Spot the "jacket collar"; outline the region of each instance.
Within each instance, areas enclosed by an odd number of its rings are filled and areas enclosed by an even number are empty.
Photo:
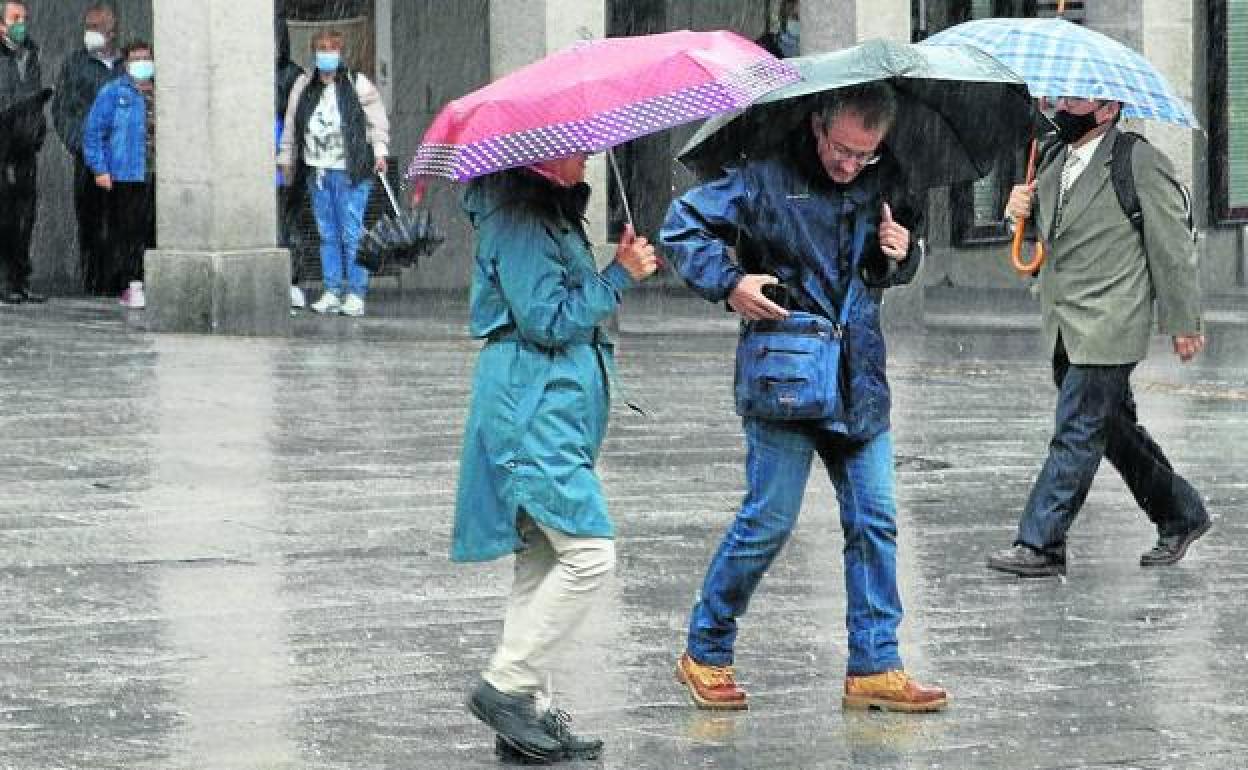
[[[809,189],[827,194],[840,195],[856,206],[864,203],[871,199],[878,189],[880,167],[890,161],[887,155],[877,164],[867,167],[849,184],[837,184],[829,178],[818,155],[813,137],[804,120],[800,128],[795,130],[799,135],[787,145],[791,148],[788,159],[791,166]]]
[[[1087,166],[1075,181],[1068,193],[1069,198],[1063,207],[1062,220],[1055,237],[1083,216],[1087,211],[1092,200],[1109,181],[1112,152],[1118,133],[1117,127],[1111,127],[1103,136],[1088,162]],[[1068,147],[1058,160],[1064,163],[1070,150]],[[1057,165],[1057,177],[1060,181],[1061,165]]]

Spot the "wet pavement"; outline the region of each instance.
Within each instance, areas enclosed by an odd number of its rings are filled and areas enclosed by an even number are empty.
[[[464,337],[462,297],[422,295],[387,302],[383,293],[367,319],[298,317],[291,339],[263,340],[150,335],[110,303],[62,299],[41,307],[0,307],[0,768],[492,768],[492,736],[460,706],[498,635],[510,562],[453,566],[446,558],[458,443],[475,345]],[[730,406],[731,319],[717,312],[685,314],[640,298],[622,315],[622,385],[650,417],[617,408],[601,469],[620,532],[618,574],[556,681],[557,703],[609,743],[603,760],[573,766],[613,768],[1242,768],[1248,766],[1248,523],[1248,365],[1244,356],[1214,356],[1180,368],[1160,345],[1134,376],[1143,420],[1207,500],[1216,528],[1176,567],[1143,571],[1136,560],[1151,544],[1151,531],[1112,470],[1103,471],[1071,536],[1069,578],[1025,582],[984,570],[985,555],[1007,544],[1050,432],[1053,392],[1032,333],[900,335],[893,339],[904,654],[913,673],[949,687],[954,702],[943,715],[843,714],[838,696],[845,659],[840,539],[832,486],[814,475],[797,532],[757,595],[740,635],[737,666],[753,700],[750,712],[720,716],[695,710],[671,677],[688,610],[708,559],[742,495],[742,438]]]

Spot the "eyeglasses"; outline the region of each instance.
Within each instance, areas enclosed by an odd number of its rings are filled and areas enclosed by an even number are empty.
[[[829,138],[826,133],[820,132],[822,140],[835,160],[839,162],[852,162],[863,167],[877,164],[882,157],[877,151],[861,152],[853,150],[838,142]]]

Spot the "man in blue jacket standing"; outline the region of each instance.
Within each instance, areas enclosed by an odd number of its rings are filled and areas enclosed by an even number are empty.
[[[903,613],[896,580],[896,536],[892,446],[884,340],[879,321],[880,289],[911,280],[921,259],[921,243],[910,235],[922,216],[907,198],[899,168],[879,150],[896,116],[896,97],[888,84],[874,83],[831,92],[777,153],[729,170],[724,176],[688,192],[671,205],[661,236],[678,271],[694,290],[711,302],[724,301],[743,318],[743,327],[784,319],[795,309],[832,319],[845,318],[840,365],[844,414],[835,420],[783,420],[743,417],[747,448],[745,500],[709,566],[690,620],[686,649],[676,671],[701,709],[745,710],[746,694],[736,680],[732,664],[738,619],[796,523],[814,454],[818,453],[836,490],[843,530],[849,655],[843,707],[932,712],[946,707],[945,690],[919,684],[904,672],[895,634]],[[785,288],[774,303],[762,290],[779,282]]]
[[[95,183],[109,197],[110,255],[101,264],[102,285],[109,293],[120,293],[121,304],[134,309],[146,307],[142,284],[144,251],[154,243],[155,150],[154,103],[154,61],[151,43],[137,39],[122,49],[127,73],[107,83],[100,91],[86,118],[83,136],[84,159],[94,176]]]

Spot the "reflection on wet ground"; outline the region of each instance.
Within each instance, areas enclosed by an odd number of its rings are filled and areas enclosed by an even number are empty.
[[[0,312],[0,768],[496,768],[490,736],[460,705],[497,636],[509,564],[455,566],[445,559],[457,450],[475,344],[463,337],[461,300],[433,297],[411,318],[297,318],[291,339],[257,340],[148,335],[108,304],[70,300]],[[950,688],[952,709],[926,717],[840,712],[844,614],[839,531],[831,486],[815,476],[798,531],[756,598],[740,634],[738,667],[754,703],[746,714],[720,715],[693,710],[671,676],[687,613],[705,563],[741,497],[741,436],[729,403],[731,320],[710,314],[686,320],[646,312],[625,314],[619,349],[623,386],[651,416],[617,410],[601,468],[621,534],[619,572],[583,639],[567,653],[556,696],[584,730],[608,739],[604,768],[1238,768],[1248,765],[1248,615],[1244,509],[1248,494],[1248,377],[1241,357],[1178,367],[1160,346],[1135,377],[1143,420],[1208,500],[1217,528],[1176,568],[1144,571],[1136,563],[1152,537],[1121,482],[1104,470],[1072,535],[1069,578],[1022,583],[982,569],[985,554],[1007,543],[1049,435],[1053,397],[1047,368],[1026,336],[995,342],[908,334],[893,340],[902,584],[908,610],[902,649],[913,672]]]

